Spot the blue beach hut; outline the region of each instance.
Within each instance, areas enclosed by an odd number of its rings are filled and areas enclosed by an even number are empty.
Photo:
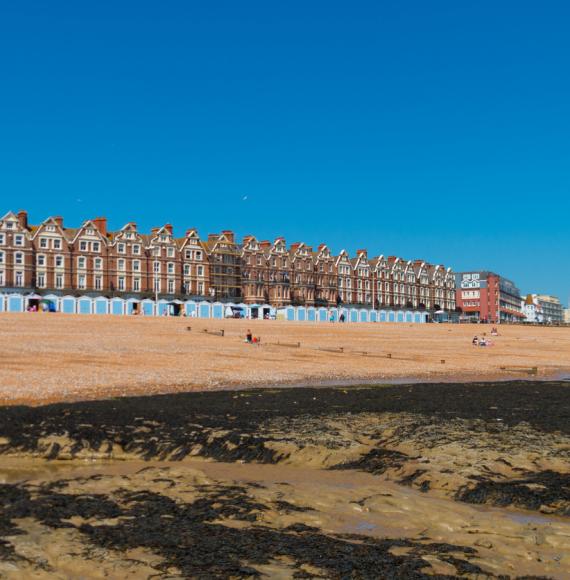
[[[124,315],[125,309],[125,301],[121,298],[114,298],[111,300],[110,309],[110,313],[114,315]]]
[[[18,294],[13,294],[8,296],[7,303],[7,308],[8,312],[22,312],[24,309],[24,303],[23,296]]]
[[[61,312],[68,314],[74,314],[76,311],[76,299],[71,296],[64,296],[61,300]]]
[[[92,314],[92,299],[88,297],[80,297],[77,301],[77,312],[80,314]]]
[[[201,318],[210,318],[211,314],[210,313],[210,304],[206,302],[201,302],[199,305],[198,312],[198,316]]]
[[[154,300],[150,299],[146,298],[148,299],[144,299],[141,303],[141,310],[144,316],[154,316],[155,314],[155,304]]]
[[[100,315],[104,315],[108,314],[109,310],[109,301],[106,297],[100,296],[94,299],[94,313]]]

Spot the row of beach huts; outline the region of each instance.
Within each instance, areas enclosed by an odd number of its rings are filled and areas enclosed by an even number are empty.
[[[267,304],[242,304],[187,300],[148,299],[99,296],[95,297],[83,296],[77,297],[69,295],[59,296],[52,294],[43,295],[33,294],[7,293],[0,295],[0,312],[57,312],[67,314],[108,315],[177,316],[210,319],[236,318],[259,319],[275,319],[304,322],[383,322],[424,323],[430,321],[428,312],[409,310],[380,310],[345,307],[340,306],[335,308],[325,307],[288,306],[283,308],[276,308]]]

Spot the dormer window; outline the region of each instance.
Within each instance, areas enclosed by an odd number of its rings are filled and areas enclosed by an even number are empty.
[[[12,229],[14,225],[14,223],[12,222],[6,222],[6,228],[8,229]]]

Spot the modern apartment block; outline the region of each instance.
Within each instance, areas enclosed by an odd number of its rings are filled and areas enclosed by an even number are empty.
[[[26,211],[9,212],[0,219],[0,292],[50,292],[63,295],[113,296],[202,300],[283,306],[328,306],[349,305],[372,309],[417,309],[454,311],[456,306],[455,276],[451,269],[419,260],[409,261],[394,256],[370,258],[366,249],[360,249],[352,259],[344,249],[336,257],[325,243],[315,249],[303,243],[293,243],[289,247],[281,236],[271,241],[259,241],[253,236],[246,236],[240,244],[231,230],[209,235],[204,242],[193,227],[177,238],[170,223],[152,230],[150,234],[138,232],[136,223],[130,222],[117,231],[108,231],[106,217],[87,220],[78,228],[65,227],[63,217],[50,217],[37,226],[29,225]]]
[[[558,297],[550,295],[538,294],[534,297],[542,309],[544,321],[548,323],[560,323],[564,322],[564,308]]]
[[[526,316],[523,310],[520,292],[513,282],[495,273],[487,271],[476,271],[456,273],[456,300],[457,308],[461,310],[463,316],[481,321],[493,323],[502,322],[515,322],[523,320]]]

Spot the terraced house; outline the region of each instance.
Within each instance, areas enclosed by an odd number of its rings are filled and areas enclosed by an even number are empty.
[[[86,221],[78,228],[65,227],[62,216],[50,217],[37,226],[29,226],[27,212],[9,212],[0,219],[0,293],[53,293],[57,295],[125,297],[141,299],[157,298],[178,301],[189,299],[252,304],[267,304],[277,307],[292,305],[321,307],[350,306],[367,309],[396,309],[455,310],[455,276],[451,269],[417,260],[411,261],[394,256],[369,256],[366,249],[358,250],[353,258],[343,249],[335,256],[327,244],[320,244],[316,250],[301,241],[288,246],[284,237],[277,237],[273,243],[248,234],[239,244],[232,230],[210,235],[204,242],[195,228],[188,229],[183,237],[176,237],[171,223],[152,229],[151,234],[139,233],[136,223],[130,222],[117,231],[108,231],[106,218],[101,217]]]

